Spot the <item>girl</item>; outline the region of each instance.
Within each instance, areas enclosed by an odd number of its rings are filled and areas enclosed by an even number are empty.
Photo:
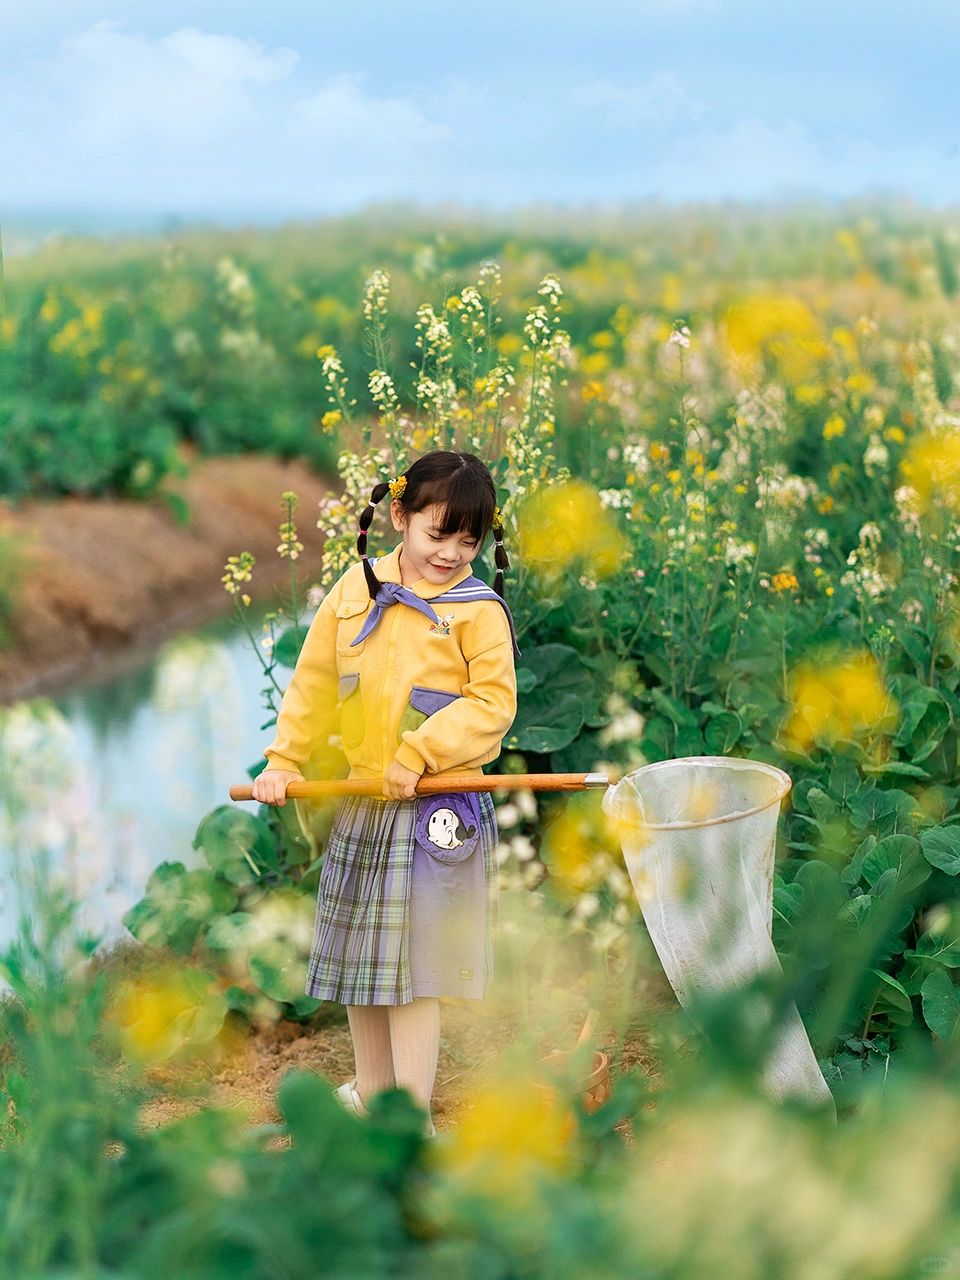
[[[337,580],[313,618],[278,715],[275,738],[264,754],[269,762],[253,783],[254,799],[284,805],[287,785],[308,773],[312,745],[324,744],[337,722],[351,777],[381,779],[383,797],[345,797],[338,803],[319,881],[316,921],[305,990],[310,996],[346,1004],[357,1075],[334,1092],[346,1107],[362,1115],[371,1096],[388,1086],[406,1087],[429,1116],[440,1040],[439,996],[483,999],[493,970],[493,938],[497,917],[496,820],[489,793],[415,794],[421,775],[481,775],[481,765],[495,759],[516,712],[515,632],[503,595],[503,571],[508,565],[493,480],[483,461],[469,453],[434,451],[418,459],[402,476],[375,486],[360,521],[357,545],[361,560]],[[372,562],[365,542],[375,506],[390,491],[392,524],[404,539],[390,554]],[[471,573],[470,566],[493,528],[496,571],[493,590]]]

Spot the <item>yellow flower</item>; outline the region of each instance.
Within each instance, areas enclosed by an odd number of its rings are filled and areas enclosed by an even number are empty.
[[[828,514],[834,510],[835,505],[833,497],[829,493],[820,497],[815,504],[818,513],[823,514]]]
[[[798,403],[806,405],[815,405],[821,402],[827,392],[824,387],[815,383],[805,383],[797,385],[794,389],[794,395]]]
[[[520,554],[534,570],[542,572],[561,571],[580,561],[586,574],[593,578],[605,577],[617,571],[629,548],[610,511],[602,506],[597,492],[580,480],[572,480],[537,490],[525,502],[519,513],[517,527]]]
[[[321,429],[326,433],[330,433],[339,425],[342,420],[342,414],[340,410],[333,409],[324,413],[321,419]]]
[[[663,309],[672,313],[680,310],[681,296],[681,277],[675,273],[667,273],[662,277],[661,286],[661,305]]]
[[[668,461],[670,456],[669,448],[665,445],[659,442],[655,442],[650,445],[649,454],[652,462]]]
[[[97,330],[102,326],[103,312],[101,307],[94,305],[89,305],[82,308],[81,315],[82,322],[85,327],[91,330]]]
[[[799,585],[796,577],[791,571],[774,573],[771,582],[771,590],[778,593],[793,590],[797,590]]]
[[[615,344],[616,339],[614,334],[608,330],[603,330],[592,334],[589,338],[589,343],[593,346],[599,349],[607,349],[612,348]]]
[[[850,374],[845,381],[845,386],[852,392],[860,394],[868,394],[874,387],[874,379],[865,370],[859,370]]]
[[[603,383],[597,380],[590,380],[585,383],[581,389],[582,398],[586,401],[594,400],[604,402],[607,398],[607,394],[606,389]]]
[[[935,507],[942,507],[955,514],[960,508],[960,430],[954,428],[935,432],[926,432],[914,439],[899,466],[905,482],[917,491],[919,509],[924,513]]]
[[[509,333],[503,335],[497,339],[497,348],[501,355],[509,356],[514,355],[522,349],[523,344],[522,340],[518,335]]]
[[[835,327],[831,332],[831,339],[840,349],[845,357],[851,362],[857,358],[857,347],[856,340],[852,332],[847,327]]]
[[[388,482],[390,492],[393,499],[398,499],[402,497],[407,485],[407,479],[406,475],[401,474]]]
[[[515,1206],[517,1199],[528,1200],[535,1192],[538,1175],[561,1175],[573,1169],[576,1123],[571,1109],[560,1101],[555,1092],[523,1077],[485,1085],[475,1093],[472,1105],[460,1115],[449,1145],[431,1152],[435,1161],[454,1179],[474,1191]]]
[[[461,308],[462,304],[462,300],[457,294],[448,296],[446,300],[445,305],[446,309],[450,311],[455,311]]]
[[[784,381],[791,386],[812,383],[829,351],[820,322],[803,301],[790,295],[754,294],[730,305],[724,314],[722,328],[723,340],[732,359],[746,375],[757,377],[762,373],[765,362],[770,361]]]
[[[336,355],[336,348],[330,344],[325,344],[318,347],[316,351],[316,358],[322,360]]]
[[[885,439],[891,442],[902,444],[905,442],[906,438],[905,434],[901,427],[897,426],[891,426],[884,431],[883,435]]]
[[[878,663],[869,650],[862,649],[837,657],[825,655],[799,663],[790,676],[787,691],[790,708],[783,730],[784,742],[806,751],[813,745],[831,745],[841,739],[848,740],[878,732],[889,733],[895,728],[898,712],[897,703],[887,691]],[[826,594],[832,594],[832,588],[827,588]]]
[[[611,364],[610,357],[605,352],[599,351],[584,356],[580,363],[580,369],[586,376],[590,377],[607,372]]]
[[[846,424],[843,418],[837,414],[833,414],[825,423],[823,429],[823,438],[828,440],[837,437],[844,436],[846,429]]]
[[[123,1053],[128,1058],[143,1063],[156,1062],[170,1057],[182,1049],[196,1047],[210,1041],[220,1030],[226,1010],[225,998],[214,989],[211,977],[195,970],[165,972],[149,978],[125,981],[119,988],[108,1011],[108,1020],[117,1028]]]
[[[666,477],[671,483],[675,485],[679,483],[681,477],[681,473],[679,469],[671,469],[666,473]]]
[[[601,806],[602,795],[588,792],[569,798],[543,829],[542,856],[550,875],[551,882],[564,897],[575,898],[602,883],[612,861],[618,864],[622,861],[621,848],[617,830]]]

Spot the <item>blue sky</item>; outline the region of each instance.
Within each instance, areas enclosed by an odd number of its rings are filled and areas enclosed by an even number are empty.
[[[86,209],[270,218],[346,211],[374,202],[400,200],[496,209],[537,201],[611,204],[653,196],[666,201],[897,192],[938,207],[960,201],[960,114],[955,110],[960,7],[956,0],[755,3],[744,0],[561,0],[484,4],[355,0],[331,2],[44,0],[15,8],[5,1],[0,106],[6,145],[0,217],[22,210]]]

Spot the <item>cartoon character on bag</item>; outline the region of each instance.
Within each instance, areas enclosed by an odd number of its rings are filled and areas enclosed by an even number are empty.
[[[427,825],[427,837],[431,843],[442,849],[450,849],[462,847],[466,841],[476,834],[476,826],[464,827],[459,815],[450,808],[442,807],[432,812]]]

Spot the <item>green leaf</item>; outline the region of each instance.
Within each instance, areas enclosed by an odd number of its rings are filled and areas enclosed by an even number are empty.
[[[516,670],[517,690],[518,694],[523,694],[527,693],[534,688],[538,681],[537,675],[528,667],[518,667]]]
[[[236,904],[236,892],[204,867],[188,871],[181,862],[165,862],[156,867],[147,883],[145,896],[124,914],[121,922],[144,945],[167,946],[181,954],[189,953],[204,927],[212,920],[234,908]]]
[[[732,711],[721,711],[708,721],[703,732],[705,745],[711,754],[726,755],[737,742],[742,734],[744,726],[738,714]]]
[[[841,879],[845,884],[854,885],[860,880],[863,874],[863,865],[867,855],[877,845],[877,837],[870,832],[858,846],[850,862],[840,873]]]
[[[875,776],[898,775],[926,779],[930,777],[929,772],[907,762],[898,761],[875,765],[866,764],[862,766],[864,772]]]
[[[960,968],[960,937],[948,938],[941,933],[929,931],[920,936],[915,948],[904,952],[905,957],[919,961],[934,962],[947,968]]]
[[[960,994],[946,971],[941,969],[930,974],[925,980],[921,989],[922,1006],[924,1019],[927,1025],[942,1041],[953,1041],[960,1033]]]
[[[814,786],[808,791],[807,798],[812,812],[819,823],[827,823],[839,815],[840,809],[834,798],[821,788]]]
[[[890,835],[880,840],[864,859],[862,873],[868,884],[875,886],[884,872],[890,869],[895,870],[900,890],[906,892],[919,886],[929,877],[931,870],[929,864],[922,858],[920,842],[910,835]]]
[[[210,867],[232,883],[241,885],[253,883],[268,869],[275,869],[278,865],[274,841],[267,823],[256,814],[233,805],[221,805],[206,815],[200,823],[193,841],[193,848],[202,850],[205,859]]]
[[[212,924],[205,937],[206,945],[212,949],[232,952],[243,951],[254,941],[254,917],[248,912],[238,911],[221,917]]]
[[[304,995],[307,967],[306,958],[289,941],[282,939],[268,939],[253,950],[249,956],[250,973],[258,988],[271,998],[280,1002],[294,1002]]]
[[[955,827],[936,826],[920,832],[920,842],[924,856],[934,866],[952,876],[960,874],[960,831]]]
[[[283,631],[276,641],[272,651],[273,655],[280,664],[291,669],[295,668],[301,649],[309,628],[300,625],[290,627]]]
[[[659,687],[654,686],[649,690],[653,703],[660,712],[678,726],[684,726],[697,727],[697,717],[691,710],[678,700],[670,697]]]
[[[883,989],[883,1000],[895,1008],[912,1012],[912,1006],[910,996],[901,984],[890,975],[879,970],[871,968],[870,972],[878,978]]]
[[[519,704],[517,716],[504,745],[518,750],[545,753],[556,751],[566,746],[576,738],[584,723],[582,704],[577,694],[570,692],[551,697],[545,690],[543,696],[535,698],[533,694]],[[535,693],[542,694],[539,688]]]

